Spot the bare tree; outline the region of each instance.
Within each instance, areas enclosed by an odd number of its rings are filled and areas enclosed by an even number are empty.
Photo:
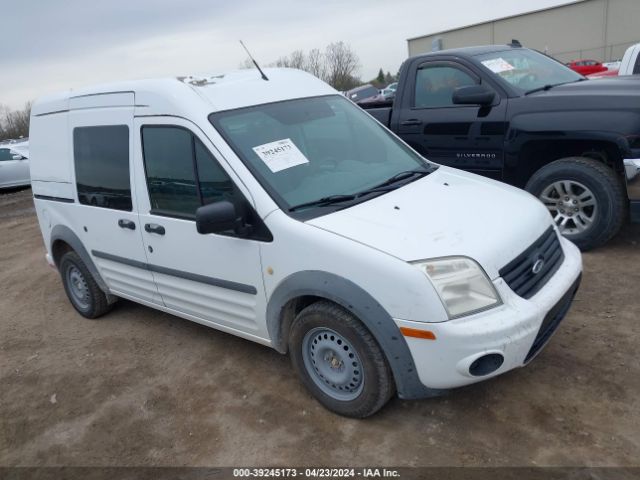
[[[313,49],[308,52],[307,58],[306,65],[304,69],[305,70],[318,78],[323,79],[325,78],[326,72],[323,53],[318,49]]]
[[[305,70],[307,61],[306,62],[306,57],[304,51],[300,50],[296,50],[290,54],[289,59],[289,67],[302,70]]]
[[[0,116],[0,140],[9,139],[17,139],[23,137],[27,137],[29,133],[29,124],[31,107],[31,103],[29,101],[22,110],[13,111],[5,106],[0,106],[1,113]]]
[[[251,58],[247,57],[244,61],[240,63],[239,68],[240,69],[250,69],[255,68],[255,67]]]
[[[354,87],[358,82],[356,75],[359,68],[359,59],[353,50],[344,42],[340,41],[327,45],[325,53],[326,77],[325,79],[330,85],[339,90],[347,90]]]

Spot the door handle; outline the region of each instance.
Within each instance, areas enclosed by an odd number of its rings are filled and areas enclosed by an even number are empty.
[[[165,235],[165,229],[163,226],[156,224],[151,224],[147,223],[144,228],[146,232],[150,233],[154,233],[160,235]]]
[[[133,230],[137,229],[136,228],[136,226],[134,222],[126,219],[119,219],[118,222],[118,226],[121,228]]]
[[[417,126],[422,125],[422,121],[418,119],[411,119],[401,122],[401,125],[404,126]]]

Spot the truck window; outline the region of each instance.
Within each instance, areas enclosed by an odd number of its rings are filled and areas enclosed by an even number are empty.
[[[455,67],[439,65],[420,67],[416,74],[416,78],[414,102],[414,107],[419,108],[433,108],[453,106],[452,97],[454,90],[459,87],[473,85],[477,83],[470,75]]]
[[[167,126],[144,126],[142,131],[143,154],[152,213],[194,218],[196,209],[204,204],[230,198],[233,194],[233,183],[204,145],[189,131],[181,127]]]
[[[11,153],[9,149],[0,149],[0,161],[7,161],[12,159]]]
[[[129,128],[125,125],[78,127],[73,130],[74,159],[78,199],[81,204],[126,211],[132,211],[132,206],[129,167]]]

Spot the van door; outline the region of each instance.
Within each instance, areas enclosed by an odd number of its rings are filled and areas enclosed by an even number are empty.
[[[133,93],[119,93],[72,98],[70,102],[69,123],[74,162],[74,180],[77,192],[77,205],[67,220],[92,256],[98,270],[111,291],[116,295],[151,304],[162,304],[152,274],[146,267],[147,261],[143,244],[134,191],[134,170],[131,166],[133,155]]]
[[[196,229],[195,210],[202,205],[222,200],[249,205],[253,203],[248,192],[208,139],[196,125],[186,120],[170,117],[142,117],[135,119],[136,141],[136,154],[141,156],[137,186],[139,192],[147,192],[138,201],[144,244],[159,292],[166,307],[192,320],[266,343],[268,336],[264,320],[265,300],[260,254],[260,240],[228,234],[199,234]],[[257,322],[258,314],[263,318]]]
[[[410,101],[404,101],[398,131],[401,137],[420,153],[430,160],[441,164],[466,170],[500,180],[502,179],[504,141],[506,129],[506,102],[496,91],[496,100],[492,106],[484,107],[472,105],[456,105],[451,101],[454,90],[459,87],[480,84],[481,78],[465,66],[453,61],[434,60],[424,62],[408,72],[411,76],[404,96],[411,95]]]

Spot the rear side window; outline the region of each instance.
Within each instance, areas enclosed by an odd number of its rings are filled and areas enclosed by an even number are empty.
[[[132,211],[132,206],[129,167],[129,128],[125,125],[116,125],[112,126],[76,127],[73,132],[75,169],[79,203],[88,205],[119,210]]]
[[[232,181],[215,159],[199,140],[189,131],[181,127],[165,126],[144,126],[142,130],[143,153],[152,213],[163,215],[194,218],[197,207],[222,200],[233,200],[234,190]]]

